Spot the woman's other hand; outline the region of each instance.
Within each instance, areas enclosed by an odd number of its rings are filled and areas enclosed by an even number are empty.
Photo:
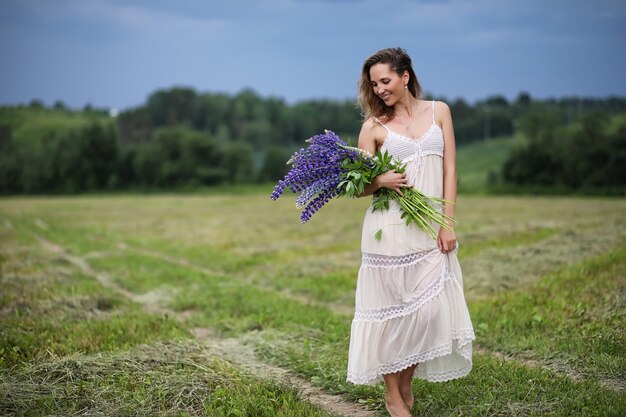
[[[445,254],[455,249],[457,245],[456,235],[453,229],[449,230],[441,227],[439,231],[437,241],[438,247],[441,252]]]

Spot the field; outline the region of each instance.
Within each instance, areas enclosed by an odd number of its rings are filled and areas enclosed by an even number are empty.
[[[345,383],[349,333],[356,277],[360,261],[360,226],[369,199],[333,201],[304,226],[299,223],[293,197],[271,202],[266,191],[249,190],[239,194],[173,195],[135,195],[0,199],[0,415],[127,416],[384,416],[383,386],[363,387]],[[477,335],[472,373],[466,378],[443,384],[414,381],[415,416],[619,416],[626,410],[626,199],[547,197],[492,197],[461,195],[457,202],[459,253],[468,304]]]

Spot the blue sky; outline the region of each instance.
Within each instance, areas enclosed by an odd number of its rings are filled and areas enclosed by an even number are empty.
[[[365,0],[204,0],[155,0],[133,1],[101,0],[0,0],[0,104],[26,103],[37,97],[50,104],[59,99],[74,108],[87,104],[123,109],[141,104],[153,90],[185,85],[203,91],[235,93],[248,86],[264,96],[278,96],[290,102],[313,98],[353,99],[362,61],[377,49],[400,45],[411,54],[417,75],[426,92],[451,100],[461,96],[471,102],[499,93],[512,100],[522,90],[539,97],[626,95],[626,1],[622,0],[426,0],[377,1]]]

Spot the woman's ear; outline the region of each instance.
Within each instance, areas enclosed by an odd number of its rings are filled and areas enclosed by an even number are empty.
[[[405,70],[401,77],[405,86],[408,85],[410,78],[408,71]]]

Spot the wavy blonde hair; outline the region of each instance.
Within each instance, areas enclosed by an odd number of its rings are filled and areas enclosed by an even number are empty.
[[[419,82],[412,67],[411,59],[404,49],[398,47],[394,48],[388,48],[380,50],[367,58],[364,62],[358,86],[359,91],[357,101],[357,105],[361,110],[364,120],[375,117],[384,122],[390,121],[395,115],[394,108],[386,105],[383,100],[374,93],[371,83],[370,70],[373,65],[381,63],[390,65],[391,70],[402,76],[406,70],[409,75],[409,80],[407,86],[409,92],[417,99],[421,96],[422,90]]]

